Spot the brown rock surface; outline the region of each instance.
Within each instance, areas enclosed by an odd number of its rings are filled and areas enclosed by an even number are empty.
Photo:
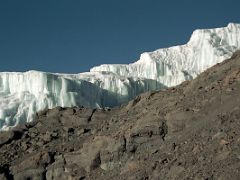
[[[125,105],[111,109],[98,109],[92,110],[81,107],[67,108],[58,107],[54,109],[37,113],[35,121],[9,131],[0,133],[0,179],[10,179],[23,180],[27,179],[44,180],[114,179],[189,179],[202,180],[219,179],[224,180],[233,179],[240,179],[240,52],[236,52],[232,58],[209,69],[193,81],[185,82],[178,86],[160,91],[146,93],[139,96],[134,100]]]

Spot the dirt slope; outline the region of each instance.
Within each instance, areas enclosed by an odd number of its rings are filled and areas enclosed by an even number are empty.
[[[44,179],[51,180],[100,179],[172,179],[219,180],[240,179],[240,52],[236,52],[232,58],[211,68],[192,81],[184,83],[176,87],[156,92],[150,92],[143,94],[127,104],[118,108],[93,110],[84,108],[57,108],[38,113],[34,122],[18,127],[11,131],[0,133],[0,179],[33,180]]]

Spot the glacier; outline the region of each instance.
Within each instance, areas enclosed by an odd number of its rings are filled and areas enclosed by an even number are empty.
[[[32,121],[36,112],[46,109],[50,109],[59,106],[63,107],[84,106],[93,108],[110,107],[119,105],[132,99],[141,93],[151,90],[156,90],[177,85],[186,80],[192,79],[208,68],[226,59],[231,57],[234,52],[240,48],[240,24],[234,23],[229,23],[226,27],[211,29],[199,29],[194,31],[188,43],[184,45],[175,46],[156,50],[152,52],[144,52],[136,62],[129,64],[106,64],[94,67],[87,72],[76,74],[68,74],[50,73],[37,71],[19,72],[0,72],[0,130],[6,130],[19,124]]]

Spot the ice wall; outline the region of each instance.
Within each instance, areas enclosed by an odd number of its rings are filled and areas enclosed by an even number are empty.
[[[17,124],[31,121],[35,113],[42,110],[58,106],[67,107],[79,106],[82,105],[88,107],[97,108],[107,106],[115,106],[127,101],[139,94],[148,90],[161,88],[160,84],[154,80],[130,78],[121,78],[110,75],[106,75],[99,73],[95,73],[93,74],[89,73],[74,75],[58,74],[54,74],[36,71],[31,71],[23,73],[0,73],[0,129],[5,130]]]
[[[94,108],[107,106],[110,107],[119,105],[130,100],[139,94],[150,90],[154,90],[176,85],[184,81],[195,77],[208,68],[228,58],[238,49],[240,49],[240,24],[231,23],[226,27],[222,28],[198,30],[194,31],[188,43],[184,45],[161,49],[151,52],[146,52],[141,55],[139,60],[131,64],[126,65],[118,64],[102,65],[92,68],[89,72],[77,74],[58,74],[33,71],[22,73],[10,73],[6,72],[0,73],[0,130],[5,130],[20,123],[31,121],[36,112],[48,108],[52,108],[58,106],[66,107],[79,106],[81,105]]]
[[[95,67],[90,70],[91,72],[104,71],[111,72],[118,75],[124,76],[145,78],[154,79],[167,86],[172,86],[176,85],[189,78],[193,78],[197,75],[213,65],[222,61],[230,57],[236,50],[240,48],[240,24],[229,23],[227,27],[222,28],[210,29],[195,30],[192,35],[188,44],[161,49],[151,52],[146,52],[141,54],[140,58],[137,62],[127,65],[118,65],[110,64],[102,65]]]

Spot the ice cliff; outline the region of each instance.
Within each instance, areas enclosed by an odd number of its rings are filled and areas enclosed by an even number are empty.
[[[192,35],[188,43],[184,45],[161,49],[151,52],[146,52],[141,55],[139,60],[131,64],[126,65],[108,64],[92,68],[90,72],[75,74],[58,74],[35,71],[29,71],[24,73],[4,72],[0,73],[0,129],[5,130],[20,123],[31,121],[35,113],[44,109],[58,106],[67,107],[77,106],[100,107],[108,106],[111,107],[126,102],[142,92],[159,89],[176,85],[186,80],[194,78],[200,73],[212,66],[228,58],[238,49],[240,49],[240,24],[231,23],[226,27],[222,28],[195,30]]]

